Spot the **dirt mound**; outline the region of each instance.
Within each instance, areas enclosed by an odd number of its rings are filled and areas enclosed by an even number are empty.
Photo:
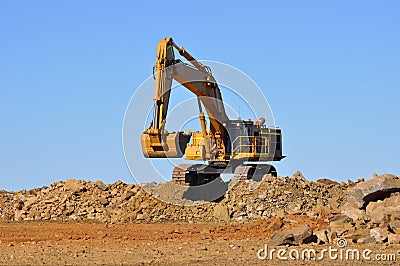
[[[148,193],[150,185],[154,191],[171,189],[170,183],[146,185],[146,192],[138,185],[128,184],[118,181],[112,184],[105,184],[100,181],[95,182],[72,179],[53,183],[48,187],[12,192],[0,191],[0,218],[5,221],[34,220],[58,220],[93,221],[113,223],[118,222],[199,222],[203,223],[220,221],[227,222],[235,222],[255,220],[261,218],[268,218],[276,216],[285,217],[291,214],[298,214],[317,217],[316,207],[325,207],[331,210],[337,209],[346,200],[346,189],[353,184],[321,181],[309,182],[299,172],[289,178],[265,176],[262,181],[258,182],[250,180],[240,181],[217,202],[208,202],[204,204],[193,206],[179,206],[159,200]],[[172,195],[180,195],[175,190]]]

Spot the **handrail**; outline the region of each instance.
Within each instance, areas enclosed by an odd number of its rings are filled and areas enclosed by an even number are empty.
[[[232,149],[232,154],[235,155],[245,152],[245,153],[262,154],[268,154],[269,152],[269,144],[268,137],[264,136],[237,136],[233,142],[232,143],[233,151]],[[245,147],[249,147],[249,151],[243,151],[243,148],[247,148]],[[246,139],[245,143],[242,142],[242,139]]]

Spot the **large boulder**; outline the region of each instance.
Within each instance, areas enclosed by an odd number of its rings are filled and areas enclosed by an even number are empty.
[[[225,205],[219,204],[214,207],[214,217],[218,220],[226,222],[229,222],[230,218],[229,211],[227,207]]]
[[[342,216],[335,216],[329,219],[329,225],[331,230],[332,236],[331,234],[332,238],[334,238],[339,237],[349,232],[354,231],[354,227],[352,223],[352,219],[344,215],[340,215]]]
[[[354,207],[353,206],[349,204],[345,204],[342,208],[342,214],[343,214],[355,221],[360,220],[364,220],[366,215],[365,214],[365,210]]]
[[[271,237],[269,245],[271,246],[292,245],[299,245],[309,243],[315,240],[316,240],[312,230],[310,226],[306,224],[304,224],[296,227],[288,231],[284,232],[278,231]]]
[[[397,224],[400,219],[400,196],[392,196],[383,200],[379,200],[376,202],[370,202],[366,207],[366,214],[371,221],[372,222],[378,224],[382,222],[388,223],[393,221],[393,224]]]
[[[332,241],[331,236],[331,232],[329,227],[321,230],[317,231],[314,233],[317,238],[317,243],[322,244],[327,243],[331,243]]]
[[[76,193],[85,190],[85,182],[81,180],[71,179],[69,179],[65,181],[64,185],[64,189],[72,191]]]
[[[374,174],[371,179],[363,182],[357,183],[353,188],[349,190],[347,197],[348,197],[348,203],[352,204],[360,209],[365,208],[367,204],[371,201],[375,201],[386,198],[391,193],[400,191],[400,180],[397,176],[389,174],[386,174],[378,176]]]
[[[382,242],[386,240],[387,240],[389,232],[388,231],[386,228],[382,228],[378,227],[370,230],[370,236],[374,238],[376,241],[377,242]]]
[[[393,221],[393,224],[397,224],[400,219],[400,196],[392,196],[383,200],[379,200],[376,202],[371,202],[367,205],[366,210],[366,214],[369,219],[372,223],[378,224],[382,222],[388,223]]]

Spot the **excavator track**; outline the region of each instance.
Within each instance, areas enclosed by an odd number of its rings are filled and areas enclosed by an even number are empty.
[[[187,169],[194,165],[192,164],[182,164],[177,166],[173,169],[172,176],[172,182],[181,185],[186,185],[186,186],[190,185],[190,183],[185,181],[186,179],[186,177]]]
[[[234,178],[241,180],[254,179],[252,180],[260,181],[265,174],[270,174],[275,177],[277,176],[277,172],[275,167],[271,165],[267,164],[261,164],[259,165],[241,165],[236,168],[234,172]]]
[[[240,180],[246,180],[251,178],[252,174],[254,171],[254,167],[246,165],[241,165],[237,167],[234,172],[234,178],[236,178]]]
[[[209,166],[200,164],[182,164],[175,167],[172,174],[172,179],[173,183],[181,185],[190,186],[196,186],[208,183],[219,177],[221,172],[219,170]]]
[[[172,182],[176,184],[187,186],[195,186],[204,184],[212,181],[220,176],[220,172],[219,174],[218,171],[211,171],[214,169],[203,170],[208,168],[203,165],[195,164],[182,164],[175,167],[172,173]],[[277,176],[276,168],[273,166],[268,164],[248,165],[238,165],[234,172],[234,179],[245,180],[252,179],[256,181],[260,181],[265,174],[270,174],[275,177]]]

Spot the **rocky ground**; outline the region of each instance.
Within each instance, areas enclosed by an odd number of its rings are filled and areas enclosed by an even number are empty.
[[[299,172],[289,178],[265,176],[262,182],[248,180],[239,182],[218,202],[209,202],[205,204],[190,206],[181,206],[156,199],[138,185],[124,183],[120,181],[113,184],[105,184],[100,181],[95,182],[72,179],[53,183],[48,187],[12,192],[0,191],[0,219],[6,221],[39,220],[70,221],[94,221],[111,223],[124,222],[187,222],[191,223],[224,222],[242,222],[277,216],[285,217],[289,214],[303,214],[311,216],[319,216],[314,211],[316,207],[336,209],[346,201],[346,190],[355,183],[339,183],[328,180],[320,180],[316,182],[308,182]],[[163,190],[164,194],[176,187],[169,183],[150,187],[147,191],[153,190],[157,192]],[[176,195],[178,191],[171,191],[170,195]]]
[[[146,264],[226,264],[247,262],[253,264],[279,264],[283,261],[275,257],[271,260],[260,260],[257,255],[266,244],[271,249],[285,248],[288,253],[291,249],[312,248],[316,250],[316,263],[324,248],[330,247],[345,251],[350,247],[362,250],[371,249],[373,257],[380,252],[386,256],[383,264],[396,264],[400,258],[397,252],[400,248],[400,178],[393,175],[375,175],[370,179],[338,183],[327,179],[309,182],[298,172],[291,177],[276,177],[266,176],[259,182],[248,180],[239,182],[218,201],[195,205],[181,206],[157,199],[145,191],[155,192],[168,189],[171,184],[150,185],[144,191],[139,185],[127,184],[119,181],[113,184],[72,179],[53,183],[48,187],[12,192],[0,191],[0,244],[3,264]],[[366,256],[350,264],[362,263],[379,264],[375,256],[371,259]],[[347,264],[348,260],[333,260],[325,257],[322,261],[337,265]],[[311,261],[302,260],[294,262],[289,259],[286,263],[307,264]],[[174,192],[175,197],[181,197],[180,193]]]

